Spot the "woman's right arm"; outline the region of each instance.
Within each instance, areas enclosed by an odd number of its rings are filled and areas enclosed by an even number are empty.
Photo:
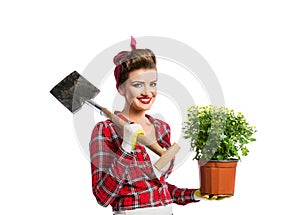
[[[99,204],[105,207],[109,205],[114,201],[118,194],[126,177],[130,163],[132,159],[131,157],[132,155],[123,150],[120,146],[122,140],[113,128],[111,123],[108,121],[98,123],[93,130],[91,138],[90,147],[91,170],[92,172],[92,187],[93,193],[97,200]]]

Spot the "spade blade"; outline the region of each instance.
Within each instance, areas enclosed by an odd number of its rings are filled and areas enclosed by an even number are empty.
[[[75,71],[74,71],[66,77],[54,87],[52,89],[50,92],[54,97],[64,105],[67,109],[73,113],[74,113],[80,109],[85,102],[86,101],[94,98],[94,97],[101,91],[97,88],[91,83],[77,72]]]

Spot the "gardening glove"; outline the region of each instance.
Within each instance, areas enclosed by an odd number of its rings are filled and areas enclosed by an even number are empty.
[[[231,196],[221,196],[211,195],[205,194],[201,194],[200,189],[199,189],[195,191],[194,194],[195,200],[224,200],[222,199],[233,197]]]
[[[125,151],[129,153],[130,153],[135,150],[136,143],[138,135],[141,134],[145,134],[144,130],[142,128],[139,124],[127,124],[124,126],[123,133],[123,139],[122,146]]]

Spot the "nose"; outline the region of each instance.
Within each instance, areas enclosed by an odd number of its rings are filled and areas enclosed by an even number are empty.
[[[146,85],[145,85],[142,92],[143,95],[148,95],[152,94],[153,90],[154,91],[153,87]]]
[[[144,86],[144,88],[142,92],[142,94],[147,95],[151,93],[151,91],[150,87],[146,86]]]

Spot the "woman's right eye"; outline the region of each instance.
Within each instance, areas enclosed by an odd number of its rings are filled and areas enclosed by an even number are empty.
[[[142,84],[138,83],[131,85],[136,88],[141,88],[142,86]]]

